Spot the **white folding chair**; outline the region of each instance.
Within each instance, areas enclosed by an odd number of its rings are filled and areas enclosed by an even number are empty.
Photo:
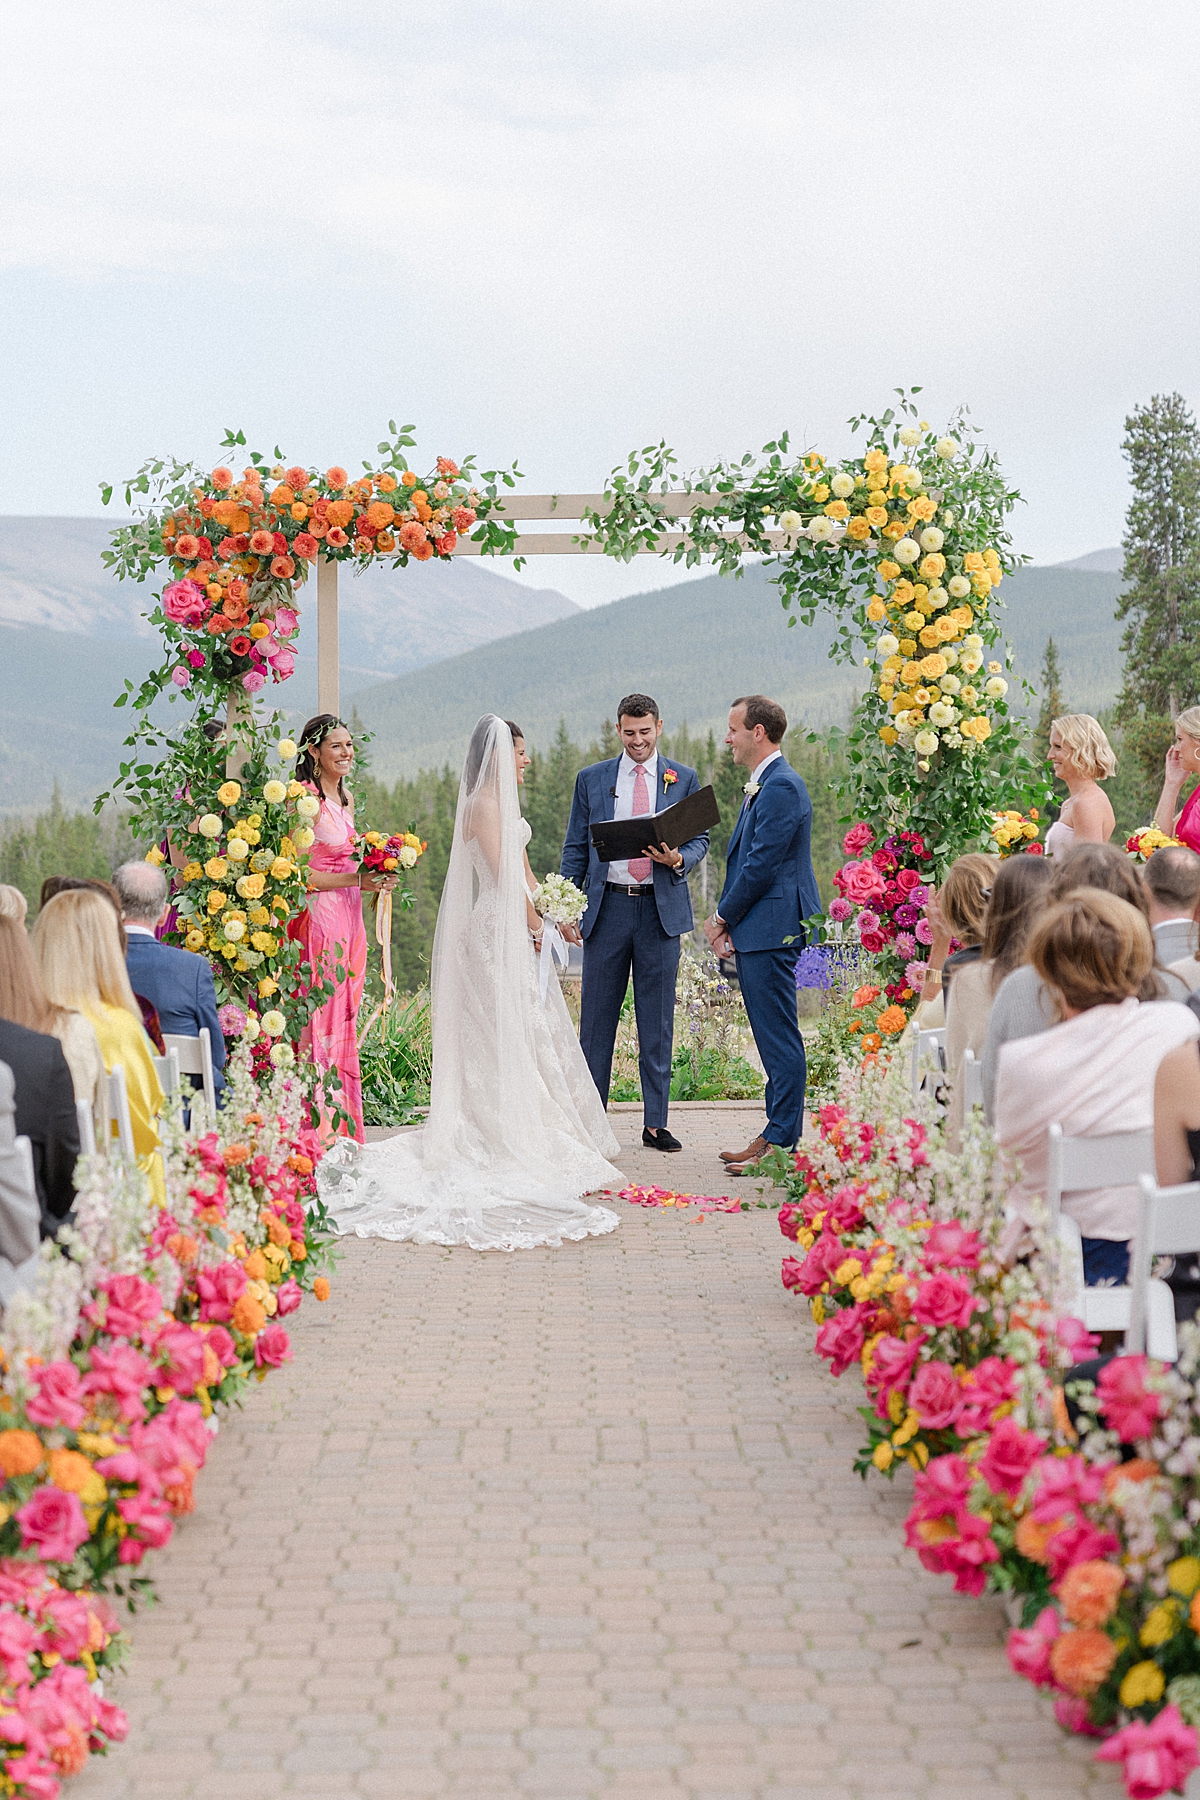
[[[964,1054],[961,1076],[963,1091],[963,1102],[964,1116],[974,1108],[982,1109],[984,1105],[983,1078],[983,1070],[982,1063],[976,1059],[973,1051],[968,1048]]]
[[[1200,1183],[1194,1182],[1161,1189],[1150,1175],[1140,1177],[1141,1199],[1138,1227],[1132,1244],[1130,1275],[1131,1304],[1125,1349],[1134,1355],[1143,1351],[1167,1361],[1175,1361],[1173,1299],[1166,1283],[1151,1277],[1154,1257],[1193,1255],[1200,1252]],[[1170,1353],[1156,1343],[1156,1295],[1163,1289],[1170,1303],[1171,1341]]]
[[[117,1063],[108,1074],[106,1082],[107,1136],[111,1140],[115,1137],[121,1154],[130,1161],[136,1160],[124,1066]]]
[[[164,1045],[168,1053],[174,1051],[177,1055],[179,1075],[199,1076],[204,1103],[211,1119],[216,1117],[216,1092],[210,1033],[207,1028],[202,1028],[196,1037],[164,1033]],[[191,1103],[194,1126],[196,1122],[196,1105],[194,1097]]]
[[[1135,1185],[1143,1174],[1154,1173],[1153,1130],[1088,1137],[1069,1137],[1064,1135],[1061,1125],[1053,1123],[1048,1127],[1047,1202],[1052,1222],[1059,1217],[1063,1194],[1090,1188]]]
[[[927,1071],[927,1065],[940,1072],[945,1066],[945,1027],[915,1032],[912,1041],[912,1091],[914,1100],[919,1093]]]
[[[77,1120],[81,1154],[95,1157],[97,1148],[95,1133],[94,1117],[91,1105],[85,1101],[78,1101],[76,1105]]]
[[[152,1060],[164,1095],[168,1096],[179,1089],[181,1085],[181,1073],[178,1049],[169,1047],[165,1056],[152,1055]]]

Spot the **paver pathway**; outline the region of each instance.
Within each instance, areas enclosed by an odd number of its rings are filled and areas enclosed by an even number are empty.
[[[130,1741],[68,1786],[66,1800],[265,1800],[281,1795],[581,1800],[596,1795],[654,1800],[925,1800],[1117,1800],[1122,1784],[1056,1727],[1043,1700],[1007,1670],[996,1603],[956,1598],[901,1548],[907,1487],[853,1477],[855,1386],[833,1384],[810,1354],[811,1324],[778,1283],[781,1241],[772,1212],[706,1217],[622,1206],[620,1230],[599,1241],[509,1256],[349,1241],[327,1307],[307,1303],[295,1322],[295,1358],[224,1425],[198,1487],[198,1509],[155,1562],[163,1605],[135,1620],[131,1669],[115,1691],[133,1719]],[[680,1112],[672,1121],[690,1150],[672,1159],[633,1149],[622,1164],[635,1181],[722,1192],[712,1148],[752,1128],[758,1114]],[[617,1134],[635,1144],[641,1119],[621,1114]]]

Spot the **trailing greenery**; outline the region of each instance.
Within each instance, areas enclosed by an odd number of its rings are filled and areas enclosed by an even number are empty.
[[[1200,697],[1200,436],[1193,416],[1180,393],[1154,397],[1127,417],[1123,450],[1129,464],[1133,496],[1126,514],[1124,590],[1116,614],[1127,622],[1121,645],[1125,660],[1124,683],[1118,706],[1128,746],[1150,776],[1161,782],[1163,759],[1174,734],[1174,719]]]
[[[382,1018],[370,1028],[360,1048],[364,1120],[370,1126],[395,1127],[412,1123],[428,1104],[432,1067],[432,1021],[427,990],[399,998]]]

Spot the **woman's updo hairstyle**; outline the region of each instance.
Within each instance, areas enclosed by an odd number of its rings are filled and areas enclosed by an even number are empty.
[[[310,783],[317,789],[318,795],[324,796],[318,761],[318,753],[321,745],[334,729],[349,729],[337,715],[326,713],[316,715],[305,724],[300,736],[300,746],[296,766],[295,777],[298,781]],[[345,806],[349,805],[349,797],[343,781],[339,777],[338,794],[340,803]]]

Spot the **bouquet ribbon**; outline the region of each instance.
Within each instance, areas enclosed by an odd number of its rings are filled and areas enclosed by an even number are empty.
[[[360,1047],[373,1025],[390,1007],[394,999],[395,991],[392,968],[391,939],[393,904],[391,891],[379,890],[376,895],[375,924],[375,935],[377,944],[380,948],[384,989],[383,999],[376,1008],[359,1034],[358,1043]]]
[[[539,974],[540,994],[544,1006],[546,1001],[550,976],[555,957],[564,969],[569,961],[569,947],[553,921],[547,917],[543,921],[543,933],[539,961]]]

